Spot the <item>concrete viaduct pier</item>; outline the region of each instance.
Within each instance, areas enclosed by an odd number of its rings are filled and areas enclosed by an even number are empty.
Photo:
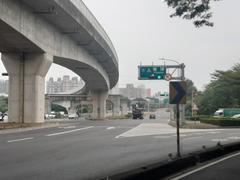
[[[101,119],[105,117],[105,108],[109,90],[115,86],[118,81],[119,73],[117,55],[111,41],[102,27],[81,0],[43,0],[39,1],[33,0],[0,0],[0,51],[2,54],[2,61],[6,68],[9,75],[9,108],[8,113],[9,117],[9,121],[24,123],[40,123],[44,121],[44,102],[45,76],[52,63],[56,63],[69,69],[82,77],[86,85],[86,91],[89,91],[93,100],[93,119]]]

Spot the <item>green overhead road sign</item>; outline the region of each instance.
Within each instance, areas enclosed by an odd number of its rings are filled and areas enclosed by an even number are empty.
[[[143,65],[145,66],[138,66],[138,70],[139,74],[138,79],[141,80],[163,80],[165,78],[166,72],[166,67],[164,66],[149,66]]]

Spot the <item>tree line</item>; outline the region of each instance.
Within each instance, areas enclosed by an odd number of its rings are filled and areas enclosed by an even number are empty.
[[[216,70],[212,75],[212,79],[210,83],[208,84],[203,92],[199,92],[199,94],[196,99],[196,102],[199,108],[199,113],[208,115],[211,114],[220,108],[240,108],[240,64],[236,64],[230,69],[226,71],[224,71]]]

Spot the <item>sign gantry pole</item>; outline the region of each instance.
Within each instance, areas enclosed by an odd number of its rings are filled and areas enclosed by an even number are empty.
[[[181,157],[180,148],[180,131],[179,133],[180,129],[180,124],[179,126],[180,122],[180,115],[179,104],[176,104],[176,112],[177,110],[176,117],[177,115],[176,119],[176,123],[177,137],[177,157]]]
[[[170,81],[170,82],[169,86],[170,98],[170,104],[175,104],[176,106],[176,124],[177,144],[177,157],[181,157],[180,146],[180,104],[186,104],[186,83],[184,75],[184,71],[185,65],[183,64],[179,64],[178,62],[178,65],[165,65],[161,66],[147,65],[142,65],[138,66],[138,79],[141,80],[165,80]],[[181,71],[181,75],[177,77],[172,77],[172,75],[175,71],[176,69],[180,69]],[[172,69],[170,68],[175,68],[174,72],[171,74],[167,73],[167,69]],[[177,81],[171,81],[169,80],[179,80]]]
[[[176,104],[176,124],[177,142],[177,156],[180,157],[181,157],[180,148],[180,112],[179,105],[182,104],[186,104],[186,81],[172,81],[169,86],[170,88],[170,104]]]

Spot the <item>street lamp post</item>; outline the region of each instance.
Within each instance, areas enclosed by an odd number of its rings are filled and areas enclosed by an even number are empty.
[[[177,61],[172,59],[164,58],[157,58],[160,60],[166,61],[164,60],[169,61],[171,61],[177,63],[179,65],[181,64]]]
[[[178,64],[178,68],[182,69],[181,70],[181,75],[180,79],[183,80],[185,80],[185,71],[184,70],[185,66],[182,62],[181,64],[177,61],[172,59],[164,58],[158,58],[158,60],[165,61],[163,62],[168,61],[174,62]],[[177,68],[176,68],[172,74],[176,71]]]

